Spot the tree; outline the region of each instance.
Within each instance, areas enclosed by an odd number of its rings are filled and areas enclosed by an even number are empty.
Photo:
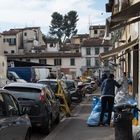
[[[59,40],[60,42],[59,43],[61,44],[61,39],[63,35],[62,27],[63,23],[63,16],[60,14],[56,12],[55,11],[52,15],[51,25],[50,28],[50,32],[49,32],[52,36],[56,36]]]
[[[50,28],[50,32],[49,32],[52,36],[56,36],[59,40],[60,44],[65,42],[66,39],[70,39],[69,38],[77,33],[76,24],[77,26],[78,16],[76,11],[71,11],[69,12],[65,15],[63,16],[60,14],[56,12],[55,11],[52,15],[52,18]],[[63,42],[62,40],[63,38]]]

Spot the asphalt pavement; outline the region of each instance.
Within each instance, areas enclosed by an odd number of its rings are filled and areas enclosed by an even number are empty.
[[[87,96],[84,100],[83,102],[76,106],[74,110],[71,112],[72,116],[68,118],[63,118],[58,126],[43,140],[114,140],[114,128],[112,127],[89,127],[86,123],[87,120],[91,112],[92,108],[91,109],[92,103],[92,96]],[[99,95],[99,92],[94,93],[98,95]],[[93,96],[95,96],[94,94]]]

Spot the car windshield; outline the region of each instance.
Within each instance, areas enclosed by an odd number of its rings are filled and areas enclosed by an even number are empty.
[[[58,89],[58,86],[57,81],[39,81],[38,83],[49,85],[53,92],[56,93],[57,93]]]
[[[11,71],[8,73],[11,73],[16,79],[20,79],[20,78],[15,72]]]
[[[18,98],[22,99],[20,98],[25,99],[31,99],[38,100],[40,95],[41,91],[42,90],[34,88],[20,87],[6,87],[4,88],[10,91],[11,91],[12,94],[16,96],[17,100]]]

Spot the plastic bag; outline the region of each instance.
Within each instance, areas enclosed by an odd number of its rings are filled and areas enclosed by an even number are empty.
[[[99,97],[95,96],[93,98],[92,105],[92,109],[96,106],[100,99]]]
[[[92,110],[92,111],[97,112],[101,112],[101,101],[99,97],[93,97]]]
[[[100,116],[101,112],[95,112],[93,110],[88,118],[87,122],[88,126],[98,126],[100,120]],[[103,123],[106,123],[107,119],[107,115],[109,114],[105,113],[104,116]]]
[[[88,126],[98,126],[100,118],[101,110],[101,101],[99,97],[93,97],[92,110],[92,111],[89,117],[88,118],[87,122]],[[104,114],[104,118],[103,122],[105,123],[107,120],[107,113]]]

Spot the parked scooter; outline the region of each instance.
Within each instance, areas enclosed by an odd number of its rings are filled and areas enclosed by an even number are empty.
[[[93,94],[96,89],[97,89],[97,85],[96,84],[94,81],[90,81],[92,82],[85,84],[84,90],[85,94]]]
[[[75,103],[80,103],[82,100],[82,96],[78,87],[76,90],[71,90],[69,91],[71,96],[71,101]]]
[[[82,95],[77,85],[74,80],[68,80],[64,81],[66,82],[68,93],[69,91],[70,97],[72,102],[76,103],[80,103],[82,100]]]
[[[85,97],[85,92],[86,88],[85,90],[86,85],[82,82],[78,82],[77,89],[78,87],[78,90],[82,96],[83,97]]]

